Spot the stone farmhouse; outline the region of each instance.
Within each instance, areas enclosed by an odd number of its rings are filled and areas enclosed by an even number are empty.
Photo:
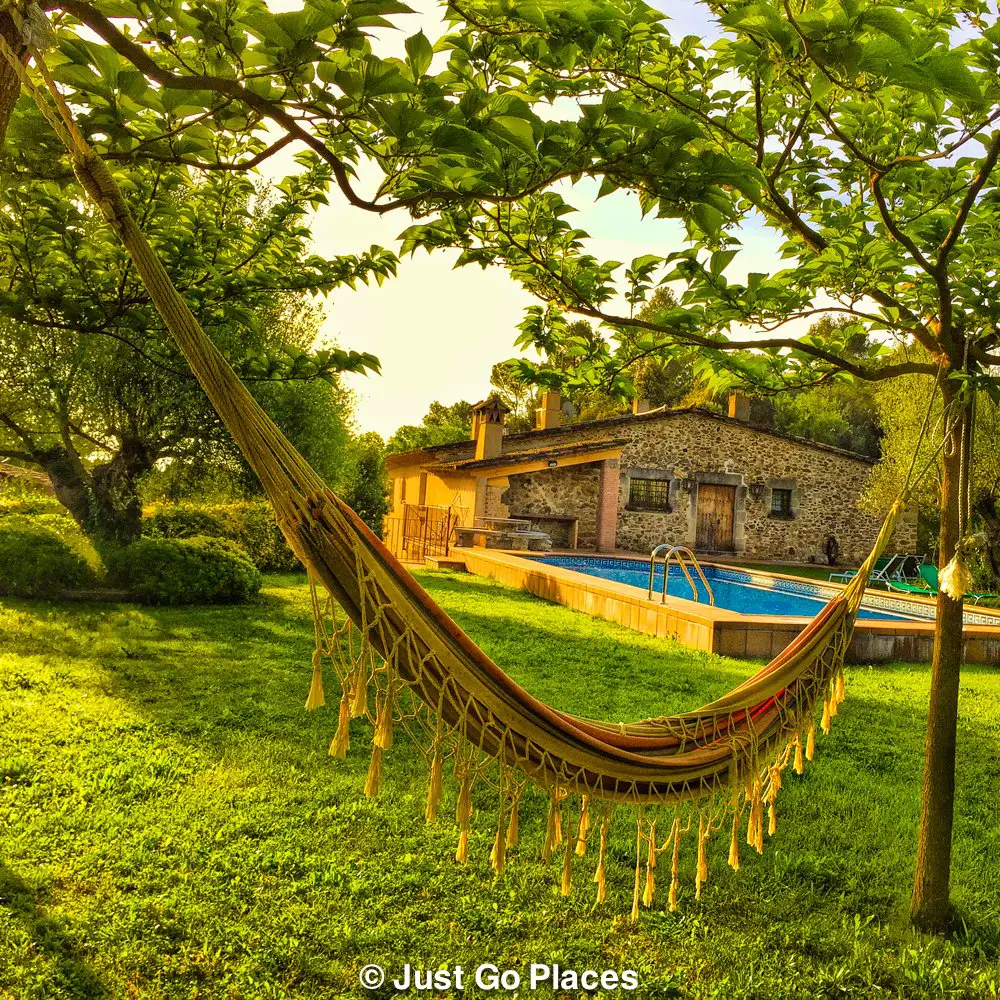
[[[848,451],[749,424],[750,399],[735,392],[730,398],[728,417],[699,407],[651,410],[638,400],[630,414],[587,422],[565,423],[558,392],[544,393],[535,431],[504,434],[505,406],[493,396],[475,406],[471,440],[389,456],[392,510],[386,523],[397,525],[396,538],[446,531],[484,517],[515,517],[531,520],[533,529],[550,533],[554,547],[648,554],[659,543],[685,544],[700,554],[735,556],[763,561],[807,562],[856,561],[868,554],[880,521],[858,510],[858,501],[874,462]],[[915,552],[916,509],[906,513],[889,551]]]

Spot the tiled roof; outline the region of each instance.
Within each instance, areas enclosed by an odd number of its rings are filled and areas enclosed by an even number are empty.
[[[668,419],[687,414],[693,414],[727,424],[746,427],[758,433],[798,443],[818,450],[830,452],[870,464],[875,464],[876,460],[868,456],[835,446],[753,424],[749,424],[705,408],[692,406],[672,409],[662,408],[638,414],[629,413],[603,419],[563,424],[557,427],[506,435],[503,440],[505,449],[514,443],[539,440],[549,441],[563,434],[597,430],[635,423]],[[422,450],[430,455],[440,451],[458,447],[466,442],[430,446]],[[475,446],[470,440],[468,446]]]
[[[604,438],[596,440],[576,443],[562,446],[546,446],[535,449],[520,449],[516,451],[506,452],[494,458],[479,460],[469,459],[448,463],[434,464],[435,470],[470,471],[533,461],[542,458],[555,458],[581,455],[627,444],[629,440]]]
[[[760,434],[791,441],[818,450],[841,455],[871,465],[877,462],[873,458],[828,444],[743,422],[711,410],[693,406],[673,409],[661,408],[638,414],[629,413],[604,419],[563,424],[557,427],[506,435],[503,439],[504,455],[508,461],[523,453],[518,444],[539,444],[531,450],[544,453],[543,443],[554,442],[550,447],[559,447],[555,443],[561,435],[600,431],[630,424],[669,419],[688,414],[692,414],[727,424],[745,427]],[[390,456],[390,464],[402,465],[415,463],[423,455],[436,466],[436,454],[452,449],[474,449],[475,443],[471,440],[430,446],[417,451]],[[455,458],[455,462],[467,460]]]

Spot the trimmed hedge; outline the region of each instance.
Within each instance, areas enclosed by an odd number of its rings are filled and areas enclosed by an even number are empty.
[[[12,518],[7,518],[0,525],[0,594],[23,597],[56,597],[67,591],[83,588],[94,583],[95,573],[85,558],[57,534],[45,526],[20,523],[14,524]]]
[[[204,604],[241,602],[258,593],[262,584],[260,572],[242,548],[227,539],[204,536],[194,536],[189,538],[144,538],[110,556],[108,569],[112,579],[138,601],[151,604]]]
[[[159,505],[147,509],[142,532],[152,538],[188,538],[196,536],[208,536],[227,539],[242,547],[260,571],[267,572],[287,572],[301,569],[299,562],[287,545],[275,521],[271,506],[262,500],[221,504],[201,504],[187,503],[171,505]]]

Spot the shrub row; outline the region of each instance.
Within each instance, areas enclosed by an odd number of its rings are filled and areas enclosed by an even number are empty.
[[[224,538],[197,536],[183,539],[145,538],[107,555],[107,582],[126,591],[132,599],[149,604],[207,604],[240,602],[258,593],[262,584],[261,573],[240,546]],[[42,524],[12,523],[14,518],[1,518],[0,523],[0,591],[2,595],[33,598],[56,598],[66,593],[95,585],[100,577],[88,560],[53,529]]]
[[[289,571],[299,566],[286,544],[267,504],[250,502],[208,505],[183,504],[155,508],[144,518],[144,537],[127,548],[106,554],[106,575],[96,552],[64,508],[43,496],[35,503],[0,504],[0,594],[27,597],[53,597],[97,584],[103,576],[109,585],[125,590],[134,600],[158,604],[230,603],[244,600],[260,591],[262,571]]]
[[[200,504],[186,503],[155,506],[147,509],[142,532],[152,538],[189,538],[197,536],[207,536],[227,539],[241,546],[261,572],[286,572],[301,569],[300,565],[285,541],[274,519],[272,508],[265,502],[246,501],[221,504]]]
[[[66,591],[86,587],[95,581],[94,571],[85,558],[49,527],[11,523],[12,518],[5,518],[0,524],[0,594],[25,597],[55,597]]]
[[[206,535],[180,539],[162,538],[144,538],[110,555],[108,559],[109,577],[129,592],[136,600],[152,604],[204,604],[233,603],[245,600],[258,592],[262,584],[261,573],[240,546],[226,539]]]

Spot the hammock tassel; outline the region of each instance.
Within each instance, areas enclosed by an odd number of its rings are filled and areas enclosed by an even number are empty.
[[[794,772],[799,775],[804,774],[803,746],[802,745],[801,736],[798,733],[795,738]]]
[[[506,833],[506,845],[507,849],[511,849],[517,845],[519,838],[519,799],[515,799],[512,803],[511,808],[511,812]]]
[[[377,796],[379,792],[381,783],[382,759],[381,761],[382,749],[377,745],[373,747],[370,765],[367,774],[364,790],[365,797],[372,798]]]
[[[543,862],[549,862],[553,851],[562,843],[562,829],[558,788],[552,795],[547,816],[546,829],[546,835],[541,854]]]
[[[433,824],[436,818],[438,808],[443,794],[442,767],[442,761],[439,753],[435,753],[431,763],[430,776],[425,813],[425,820],[428,825]]]
[[[456,808],[456,820],[460,830],[459,841],[456,853],[456,861],[463,864],[467,861],[468,853],[468,844],[471,821],[473,811],[471,801],[471,779],[469,775],[465,775],[461,780]]]
[[[748,818],[747,833],[746,841],[749,846],[755,847],[759,854],[763,852],[763,807],[760,780],[754,778],[750,799],[751,805]]]
[[[808,761],[813,761],[815,750],[815,726],[811,724],[808,732],[806,745],[805,756]]]
[[[633,898],[633,903],[631,913],[631,922],[637,922],[639,914],[640,890],[641,864],[641,857],[642,831],[641,822],[637,826],[637,831],[635,871]]]
[[[836,680],[836,696],[838,703],[842,703],[846,697],[845,684],[843,670],[838,672]]]
[[[768,836],[774,836],[777,830],[776,807],[776,801],[781,788],[781,769],[777,766],[773,766],[770,771],[770,783],[767,794],[768,814]]]
[[[590,823],[589,810],[589,797],[585,795],[582,797],[581,812],[576,847],[575,851],[577,855],[582,857],[586,854],[587,844],[587,837]]]
[[[675,817],[672,830],[673,844],[671,874],[671,881],[668,900],[670,912],[675,912],[678,907],[679,875],[679,854],[680,832],[680,819]]]
[[[565,843],[560,892],[563,897],[571,895],[572,863],[574,851],[572,842],[569,840]]]
[[[360,663],[354,681],[352,694],[351,713],[352,718],[356,718],[366,714],[368,698],[367,693],[367,675]]]
[[[310,687],[305,704],[305,710],[311,712],[325,705],[322,674],[322,660],[320,650],[316,648],[312,655],[312,674]]]
[[[494,842],[490,857],[492,867],[497,874],[501,874],[505,867],[507,844],[506,832],[504,828],[504,818],[503,811],[501,810]]]
[[[384,750],[391,750],[393,737],[392,720],[392,696],[388,691],[383,703],[380,698],[376,698],[376,730],[374,739],[377,746]]]
[[[610,818],[605,816],[601,823],[600,832],[599,858],[594,880],[597,886],[597,903],[602,904],[606,898],[606,866],[605,862]]]
[[[708,876],[707,855],[707,846],[708,832],[706,828],[705,817],[703,813],[699,815],[698,846],[696,881],[696,899],[700,900],[703,883],[707,881]]]
[[[730,848],[728,862],[730,866],[734,871],[738,871],[740,866],[739,855],[739,814],[738,810],[734,810]]]
[[[821,728],[824,734],[829,734],[831,727],[831,698],[824,699],[823,715],[821,721]],[[812,731],[810,735],[812,736]]]
[[[341,697],[338,716],[338,727],[329,751],[330,756],[340,759],[345,759],[350,746],[350,706],[348,693],[345,689]]]
[[[956,553],[941,572],[939,580],[939,590],[954,600],[960,600],[974,587],[974,581],[972,573],[965,561],[961,542]]]
[[[657,858],[655,836],[655,822],[650,825],[646,866],[646,881],[642,900],[644,906],[649,907],[653,902],[655,891],[655,871]]]

